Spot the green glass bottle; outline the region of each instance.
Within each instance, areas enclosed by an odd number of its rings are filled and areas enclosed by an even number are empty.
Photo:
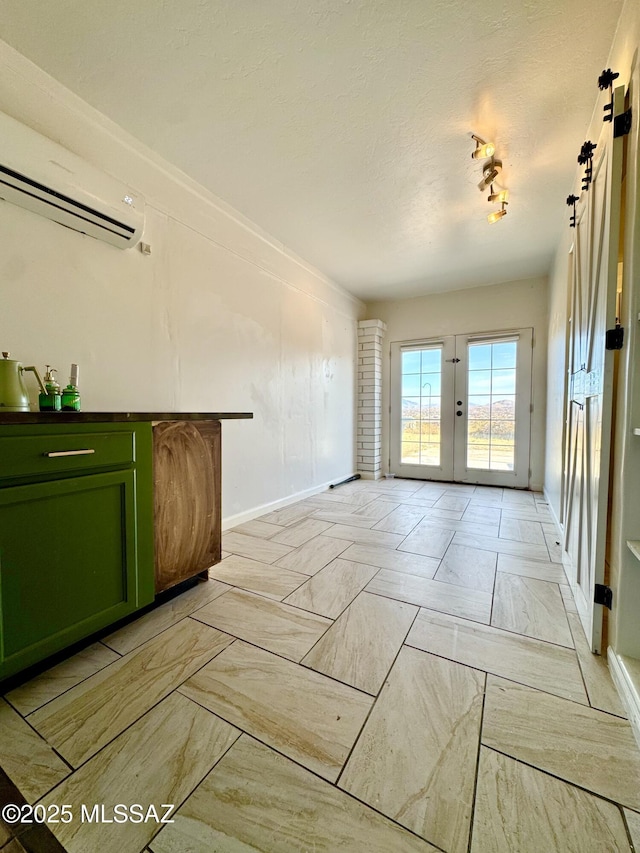
[[[78,388],[78,365],[71,363],[71,369],[69,383],[63,390],[61,404],[62,411],[81,411],[81,403],[80,394]]]
[[[44,378],[44,382],[46,393],[39,393],[39,408],[41,412],[50,411],[60,411],[62,399],[59,385],[53,374],[58,371],[46,364],[46,370]]]

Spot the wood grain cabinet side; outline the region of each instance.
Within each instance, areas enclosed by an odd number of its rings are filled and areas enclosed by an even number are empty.
[[[221,559],[221,423],[213,421],[165,421],[153,424],[154,514],[155,546],[155,588],[156,594],[206,570]]]

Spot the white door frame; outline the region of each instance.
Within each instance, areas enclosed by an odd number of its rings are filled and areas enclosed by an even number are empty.
[[[458,482],[521,488],[528,488],[530,476],[531,403],[532,391],[532,362],[533,328],[517,330],[456,336],[456,358],[460,359],[456,367],[456,384],[455,393],[456,403],[462,400],[462,405],[455,410],[463,412],[457,419],[455,433],[454,464],[454,480]],[[515,454],[513,471],[504,471],[469,468],[466,463],[468,379],[468,345],[513,340],[518,340],[516,369]]]
[[[437,337],[420,340],[392,342],[390,348],[390,391],[389,470],[397,475],[410,478],[473,483],[520,488],[528,488],[530,474],[529,463],[530,452],[533,330],[529,328]],[[500,471],[468,468],[466,464],[466,449],[468,420],[467,403],[467,353],[469,344],[518,339],[516,374],[517,378],[516,399],[516,457],[513,471]],[[403,351],[438,348],[442,351],[441,374],[442,395],[441,404],[441,450],[440,465],[410,464],[401,462],[402,400],[401,359]]]

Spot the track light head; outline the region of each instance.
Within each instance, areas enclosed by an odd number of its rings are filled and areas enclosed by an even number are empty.
[[[476,149],[471,155],[473,159],[486,159],[492,157],[495,153],[496,148],[494,142],[486,142],[478,136],[471,134],[476,143]]]
[[[495,203],[504,204],[508,203],[509,197],[509,191],[505,189],[498,192],[497,193],[493,191],[493,187],[491,187],[491,192],[488,198],[488,202]]]
[[[502,168],[502,161],[492,158],[490,162],[483,168],[483,177],[477,187],[482,191],[483,191],[489,187],[497,178]]]
[[[493,212],[487,216],[487,220],[490,225],[495,223],[505,216],[507,213],[504,202],[500,210]]]

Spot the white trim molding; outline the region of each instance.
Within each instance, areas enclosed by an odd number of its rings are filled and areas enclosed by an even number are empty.
[[[634,735],[640,748],[640,660],[630,658],[616,653],[610,646],[607,655],[611,675],[624,707],[628,714]]]
[[[334,480],[312,487],[281,499],[266,503],[252,509],[229,516],[222,519],[222,528],[223,532],[228,530],[234,527],[260,517],[265,514],[275,511],[327,490],[334,484],[354,475],[354,472],[350,472],[343,477],[339,477]]]

